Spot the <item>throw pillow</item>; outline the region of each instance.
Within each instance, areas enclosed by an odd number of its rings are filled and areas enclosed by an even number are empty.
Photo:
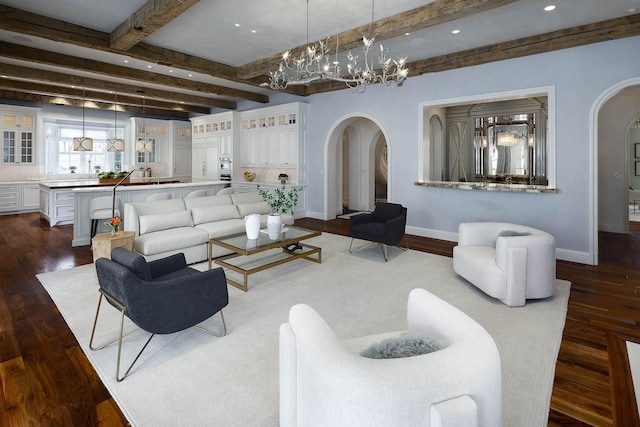
[[[262,201],[262,202],[239,204],[236,205],[238,209],[241,219],[250,214],[269,214],[273,212],[270,206],[266,202]]]
[[[193,227],[193,224],[190,212],[186,210],[171,213],[161,214],[145,215],[139,217],[139,229],[140,235],[157,231],[181,227]]]
[[[214,222],[229,219],[240,218],[236,205],[221,205],[223,206],[200,207],[191,209],[194,224],[196,225],[204,223]]]
[[[493,243],[493,246],[495,249],[496,245],[498,236],[499,237],[507,237],[522,236],[526,236],[532,234],[528,232],[520,232],[512,230],[503,230],[498,233],[498,235]]]
[[[360,353],[361,356],[374,359],[382,359],[401,358],[415,356],[430,353],[439,350],[444,347],[439,341],[431,339],[417,333],[410,332],[397,337],[388,338],[378,343],[372,345],[368,348]]]

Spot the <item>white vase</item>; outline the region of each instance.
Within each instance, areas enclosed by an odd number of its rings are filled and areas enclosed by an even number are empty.
[[[280,214],[269,214],[267,221],[267,231],[270,239],[275,240],[279,239],[282,232],[282,219]]]
[[[248,239],[257,239],[259,235],[260,229],[260,214],[251,214],[244,217],[245,222],[245,226],[246,234]]]

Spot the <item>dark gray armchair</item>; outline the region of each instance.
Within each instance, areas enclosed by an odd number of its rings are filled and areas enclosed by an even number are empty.
[[[222,268],[201,272],[192,268],[187,267],[184,255],[180,253],[148,263],[143,256],[122,248],[114,248],[111,253],[111,259],[99,258],[95,263],[99,286],[100,296],[90,340],[90,349],[98,350],[118,341],[118,351],[116,371],[116,381],[122,381],[128,374],[154,335],[174,333],[194,326],[203,331],[216,336],[225,336],[226,326],[222,310],[228,303],[228,292],[225,274]],[[124,316],[129,318],[135,325],[152,334],[122,377],[120,377],[120,362],[123,337],[129,333],[124,334]],[[113,306],[121,312],[120,331],[117,338],[99,347],[94,347],[93,342],[103,297]],[[217,333],[197,325],[220,311],[223,332]]]
[[[395,246],[400,243],[405,235],[407,208],[400,204],[377,202],[374,211],[371,213],[352,216],[349,221],[349,235],[352,239],[349,250],[352,254],[353,251],[353,240],[356,238],[380,244],[385,260],[388,261],[386,245]]]

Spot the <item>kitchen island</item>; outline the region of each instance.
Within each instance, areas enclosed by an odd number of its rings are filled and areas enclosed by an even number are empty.
[[[75,186],[70,182],[61,182],[41,183],[41,216],[49,220],[51,225],[72,223],[74,227],[72,246],[81,246],[90,245],[91,241],[90,233],[91,223],[89,216],[89,203],[92,198],[113,195],[113,185],[96,185],[90,181],[78,181]],[[160,193],[169,193],[174,198],[183,198],[192,191],[203,189],[207,190],[207,195],[214,195],[220,189],[228,185],[227,181],[208,181],[204,182],[180,183],[132,183],[117,187],[116,196],[122,201],[123,205],[127,203],[143,201],[150,195]],[[106,224],[99,224],[98,232],[108,231]],[[127,218],[122,218],[124,222]]]
[[[74,198],[72,190],[78,188],[84,188],[103,187],[113,189],[113,184],[100,183],[99,179],[77,179],[73,180],[65,180],[45,181],[39,183],[39,208],[40,216],[48,221],[51,227],[58,225],[66,225],[74,223]],[[177,181],[172,178],[154,178],[154,181],[150,181],[149,178],[138,178],[134,180],[130,180],[126,185],[148,185],[155,184],[176,183]]]

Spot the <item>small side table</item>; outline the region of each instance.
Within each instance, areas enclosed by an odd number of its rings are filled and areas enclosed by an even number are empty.
[[[133,245],[135,233],[134,231],[120,231],[113,235],[109,232],[96,234],[92,240],[92,245],[93,257],[94,263],[97,258],[103,257],[110,259],[111,250],[117,247],[122,247],[127,249],[133,251]]]

